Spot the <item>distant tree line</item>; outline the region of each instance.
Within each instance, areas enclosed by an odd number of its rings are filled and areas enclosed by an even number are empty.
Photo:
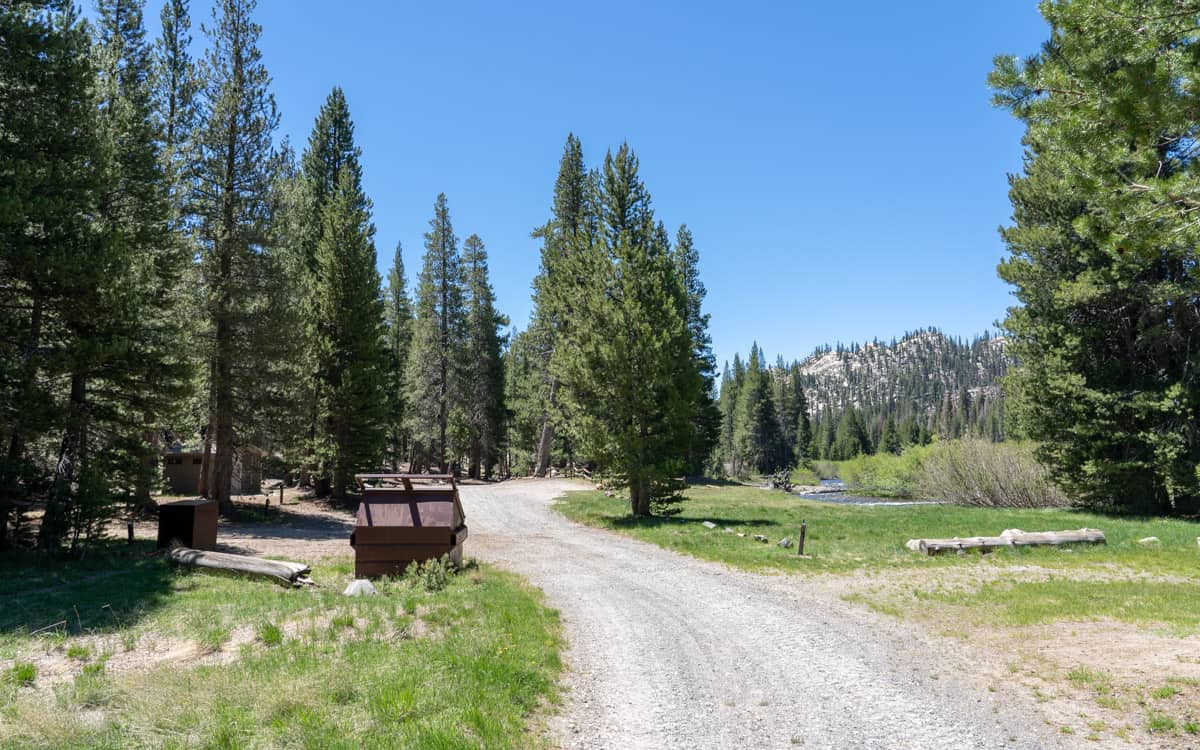
[[[780,356],[772,367],[756,343],[744,362],[737,354],[721,378],[719,405],[721,420],[720,438],[710,468],[734,476],[769,473],[819,460],[846,460],[858,455],[882,452],[898,453],[907,446],[928,444],[934,438],[980,437],[996,442],[1004,439],[1004,402],[997,384],[1011,363],[994,336],[983,335],[965,343],[930,329],[907,334],[899,341],[819,347],[808,359],[786,363]]]
[[[281,470],[290,470],[334,497],[348,492],[354,471],[405,464],[447,470],[462,462],[473,476],[489,475],[497,465],[504,432],[501,316],[495,309],[484,243],[472,234],[459,250],[444,195],[437,198],[414,300],[410,300],[399,250],[385,286],[376,268],[375,234],[350,112],[341,90],[334,89],[321,109],[302,155],[275,141],[278,117],[258,45],[253,0],[215,2],[203,58],[192,59],[188,0],[167,0],[161,10],[162,35],[153,41],[145,35],[142,0],[99,0],[95,25],[82,20],[69,0],[27,0],[0,5],[0,248],[0,442],[0,547],[32,542],[47,550],[78,546],[100,535],[113,515],[152,508],[162,449],[175,442],[203,450],[201,490],[228,511],[235,450],[254,444]],[[42,510],[36,534],[28,516]]]

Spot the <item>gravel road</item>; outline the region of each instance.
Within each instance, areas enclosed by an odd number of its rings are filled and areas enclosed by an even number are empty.
[[[570,523],[551,509],[553,497],[582,486],[563,481],[521,480],[461,488],[470,530],[467,553],[518,572],[545,591],[551,604],[562,612],[568,642],[565,704],[550,726],[562,748],[630,750],[637,748],[1054,748],[1071,742],[1049,731],[1024,695],[971,674],[968,659],[939,639],[842,601],[828,585],[798,577],[749,574],[695,559],[615,534]]]

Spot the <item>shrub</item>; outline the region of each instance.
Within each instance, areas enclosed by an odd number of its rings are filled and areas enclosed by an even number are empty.
[[[1045,469],[1035,458],[1032,444],[1011,442],[996,443],[975,439],[934,443],[923,458],[917,489],[920,496],[967,505],[1016,508],[1055,507],[1068,505],[1069,501],[1059,488],[1050,483]]]
[[[454,564],[446,554],[440,558],[428,560],[423,563],[414,563],[407,568],[404,574],[404,580],[410,585],[422,588],[428,592],[437,592],[446,588],[455,569]]]
[[[927,449],[923,447],[912,447],[899,456],[888,453],[882,453],[871,456],[861,455],[841,463],[840,474],[848,490],[870,496],[909,498],[918,492],[923,459]]]

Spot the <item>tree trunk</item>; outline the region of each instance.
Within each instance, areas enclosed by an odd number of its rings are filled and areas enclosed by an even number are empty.
[[[60,548],[65,535],[69,530],[69,514],[72,504],[79,499],[72,497],[85,454],[87,416],[86,395],[86,380],[82,373],[77,372],[72,375],[67,424],[62,437],[53,479],[39,531],[38,547],[47,550],[56,550]]]
[[[469,478],[478,480],[481,476],[482,446],[480,439],[476,438],[472,440],[470,451],[468,474]]]
[[[535,475],[539,477],[545,477],[548,471],[551,458],[551,453],[555,431],[551,418],[551,413],[556,406],[557,399],[558,379],[552,377],[548,399],[548,404],[543,417],[543,424],[537,452]]]
[[[231,330],[227,320],[219,319],[216,330],[215,389],[214,417],[215,421],[215,457],[210,496],[217,501],[220,512],[226,515],[234,513],[230,494],[233,466],[234,439],[233,424],[233,395],[231,364]]]
[[[905,544],[908,549],[930,555],[934,555],[949,551],[960,553],[973,549],[978,549],[982,552],[988,552],[998,548],[1011,547],[1053,545],[1080,543],[1106,544],[1106,536],[1101,530],[1086,529],[1052,532],[1025,532],[1018,530],[1007,530],[997,537],[977,537],[942,539],[912,539]]]
[[[18,391],[17,411],[13,418],[7,455],[6,475],[0,478],[0,551],[9,548],[8,527],[16,494],[17,477],[7,474],[19,464],[25,449],[25,429],[23,408],[28,408],[34,401],[32,389],[36,382],[38,369],[36,355],[39,347],[43,313],[42,296],[35,287],[31,292],[32,306],[30,318],[30,327],[22,347],[20,384]]]
[[[311,568],[306,564],[284,561],[269,560],[234,554],[197,550],[184,547],[177,547],[168,552],[168,559],[175,563],[220,570],[272,577],[289,584],[312,583],[307,578]]]
[[[650,496],[649,489],[642,481],[631,481],[629,486],[631,503],[632,516],[640,518],[650,516]]]

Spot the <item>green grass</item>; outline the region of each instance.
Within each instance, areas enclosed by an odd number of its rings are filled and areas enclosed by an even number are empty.
[[[263,580],[229,577],[177,569],[137,551],[107,558],[95,566],[43,564],[43,574],[29,561],[18,561],[3,586],[23,606],[24,618],[4,608],[0,641],[10,654],[65,653],[86,641],[123,641],[137,634],[136,648],[152,647],[172,638],[222,653],[183,663],[161,663],[142,671],[108,670],[104,659],[77,666],[68,680],[40,686],[36,671],[13,669],[0,692],[0,746],[33,748],[236,747],[525,748],[539,744],[529,726],[538,707],[554,699],[561,643],[559,615],[543,605],[541,594],[510,574],[480,566],[449,577],[445,589],[433,593],[400,580],[377,581],[378,596],[349,598],[339,595],[351,573],[349,560],[316,567],[314,588],[288,589]],[[34,634],[30,632],[70,614],[71,627]],[[27,589],[14,583],[26,571],[31,579]],[[38,585],[48,580],[56,586],[38,596]]]
[[[641,519],[630,518],[628,501],[591,491],[568,494],[555,507],[573,521],[610,529],[671,549],[750,570],[845,572],[867,569],[994,564],[1032,564],[1055,568],[1125,566],[1142,571],[1196,577],[1200,568],[1199,523],[1184,520],[1120,518],[1066,509],[1013,510],[954,506],[854,506],[815,502],[780,492],[730,484],[691,487],[679,515]],[[944,555],[931,558],[911,552],[903,546],[908,539],[998,534],[1009,527],[1030,531],[1076,529],[1083,527],[1099,528],[1107,533],[1108,545],[1079,545],[1069,549],[1058,547],[1003,549],[985,557]],[[807,522],[806,559],[797,558],[795,546],[788,551],[773,544],[784,536],[796,540],[802,522]],[[1163,542],[1160,549],[1142,547],[1135,540],[1155,535]],[[764,545],[751,540],[752,534],[766,535],[772,543]],[[723,526],[748,535],[744,538],[722,532]],[[711,530],[701,524],[707,519],[719,526]]]
[[[691,488],[678,516],[643,519],[630,518],[628,502],[595,492],[572,493],[555,505],[568,519],[608,529],[687,554],[749,570],[800,573],[872,573],[900,569],[950,570],[982,566],[999,573],[998,579],[971,589],[918,588],[913,594],[926,600],[972,608],[970,616],[988,617],[1010,625],[1107,618],[1134,623],[1165,623],[1187,631],[1200,626],[1200,550],[1196,542],[1200,525],[1192,520],[1116,517],[1065,509],[1004,509],[952,506],[854,506],[815,502],[778,492],[736,485],[710,485]],[[1077,529],[1082,527],[1099,528],[1107,534],[1107,545],[1002,549],[990,554],[923,556],[904,547],[908,539],[998,534],[1009,527],[1032,531]],[[774,543],[785,536],[796,541],[802,521],[808,524],[804,559]],[[1023,580],[1020,570],[1031,566],[1049,570],[1052,580]],[[902,612],[894,602],[865,598],[880,611]],[[1138,538],[1157,536],[1162,545],[1150,549],[1137,543]],[[757,533],[771,541],[764,545],[751,539]],[[707,520],[718,524],[715,530],[701,525]],[[723,532],[727,527],[746,536]]]
[[[974,592],[954,591],[919,592],[916,598],[938,601],[948,605],[972,608],[972,616],[982,616],[1007,625],[1020,626],[1042,624],[1065,619],[1082,620],[1108,619],[1137,624],[1165,623],[1175,626],[1181,636],[1193,632],[1200,624],[1200,598],[1196,593],[1197,583],[1142,581],[1084,581],[1055,577],[1048,580],[1031,582],[1004,580],[983,584]]]

